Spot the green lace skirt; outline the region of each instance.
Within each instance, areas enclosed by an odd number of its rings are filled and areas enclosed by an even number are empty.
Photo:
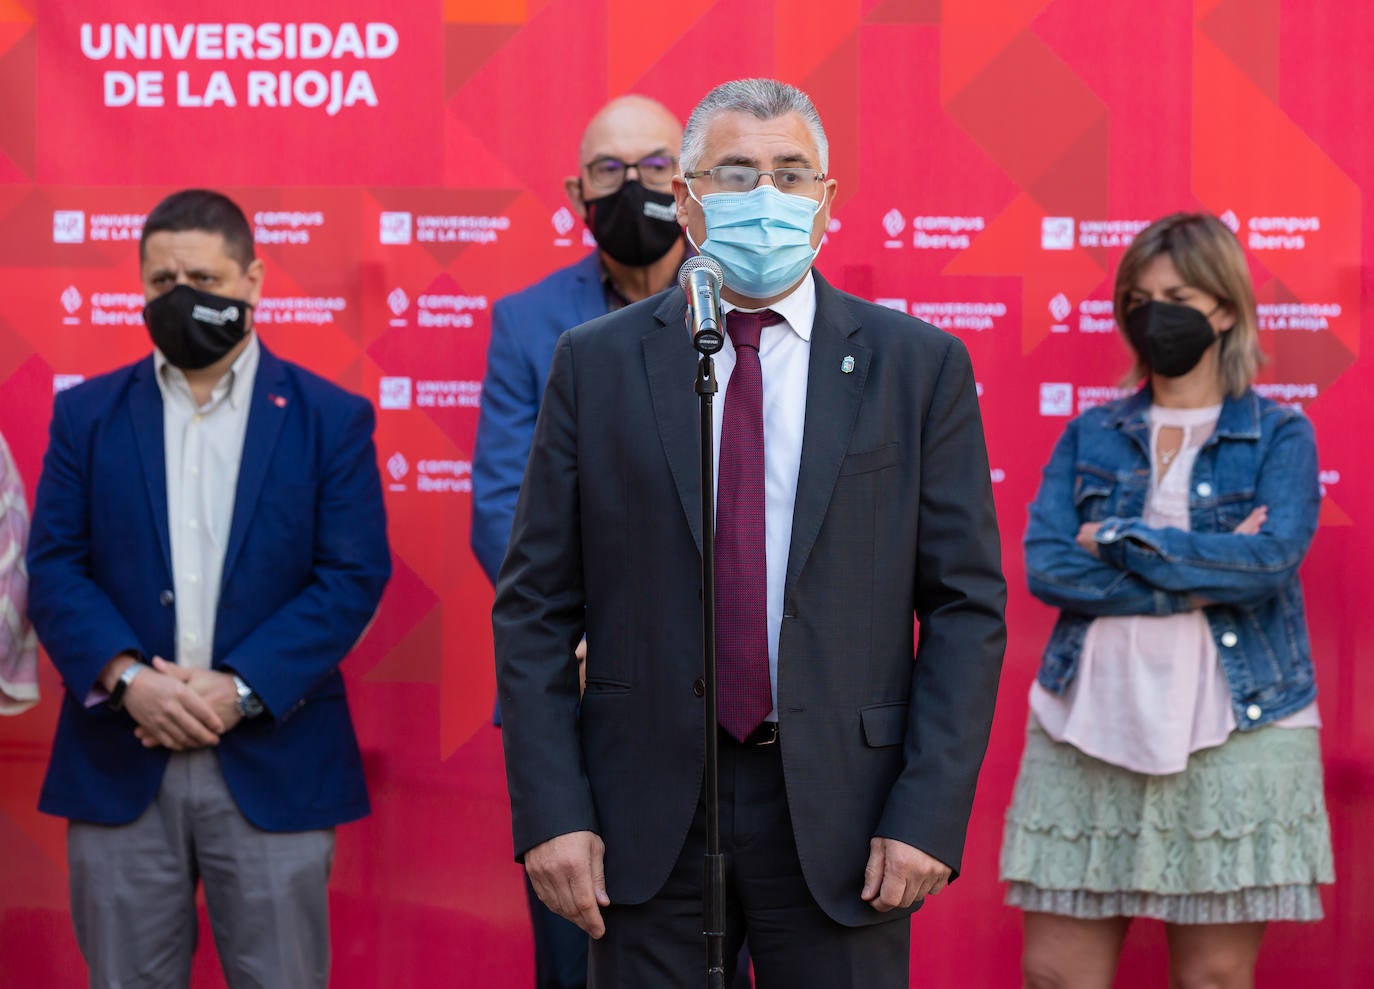
[[[1006,818],[1001,858],[1001,878],[1009,883],[1007,903],[1022,909],[1092,919],[1114,916],[1145,916],[1173,923],[1230,923],[1277,920],[1319,921],[1322,911],[1317,886],[1334,880],[1317,729],[1267,728],[1247,733],[1233,732],[1221,746],[1193,753],[1185,771],[1167,776],[1147,776],[1093,759],[1070,745],[1051,741],[1032,716],[1013,799]]]

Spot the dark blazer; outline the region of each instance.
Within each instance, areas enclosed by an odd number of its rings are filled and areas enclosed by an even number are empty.
[[[531,286],[497,301],[494,305],[472,469],[472,510],[471,547],[488,578],[494,585],[509,539],[517,498],[555,345],[563,331],[607,313],[607,304],[598,257],[595,250],[572,265],[557,270]]]
[[[225,733],[216,748],[227,784],[245,817],[265,831],[293,831],[324,827],[363,816],[369,809],[360,756],[338,667],[376,611],[390,568],[383,501],[372,437],[374,415],[370,403],[262,349],[255,379],[216,616],[213,668],[237,671],[262,699],[268,712]],[[104,666],[120,652],[175,658],[175,621],[165,476],[163,406],[151,357],[58,394],[54,404],[50,441],[37,491],[28,555],[30,616],[66,687],[40,810],[100,824],[126,824],[146,809],[159,787],[169,752],[141,746],[128,712],[84,704]]]
[[[820,906],[839,923],[858,925],[888,920],[859,899],[871,836],[888,836],[918,847],[958,870],[978,771],[985,751],[1005,640],[1005,591],[988,465],[970,362],[960,341],[926,324],[837,291],[817,276],[805,425],[779,646],[778,695],[783,768],[797,847],[808,884]],[[500,694],[516,853],[564,832],[591,829],[605,838],[607,890],[613,902],[639,903],[657,894],[680,850],[699,799],[703,770],[702,702],[697,695],[701,648],[698,406],[693,384],[696,357],[684,326],[685,298],[675,289],[565,333],[557,346],[493,611]],[[574,648],[585,630],[588,642],[587,689],[579,707]]]

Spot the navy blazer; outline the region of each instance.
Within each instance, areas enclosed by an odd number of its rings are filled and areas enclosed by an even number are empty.
[[[518,495],[556,342],[564,330],[608,313],[599,260],[594,251],[576,263],[558,270],[536,283],[495,303],[472,470],[473,490],[471,545],[481,566],[493,585],[506,550]]]
[[[268,712],[225,733],[216,748],[227,784],[245,817],[264,831],[294,831],[325,827],[363,816],[369,808],[361,760],[338,667],[375,613],[390,570],[382,493],[372,438],[374,415],[371,403],[263,350],[254,383],[216,617],[212,667],[238,672],[262,699]],[[163,407],[152,356],[58,394],[55,398],[49,443],[36,496],[28,555],[30,616],[66,687],[40,810],[78,820],[113,825],[132,822],[157,794],[169,751],[140,745],[128,712],[84,704],[104,666],[120,652],[175,658],[175,618],[165,475]]]

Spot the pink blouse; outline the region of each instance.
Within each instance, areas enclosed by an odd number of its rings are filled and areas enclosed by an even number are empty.
[[[1088,628],[1076,676],[1063,696],[1055,696],[1035,682],[1030,691],[1030,708],[1050,738],[1067,743],[1100,760],[1143,774],[1164,775],[1185,770],[1190,753],[1221,744],[1236,727],[1228,685],[1203,611],[1195,610],[1167,616],[1113,616],[1096,618]],[[1199,449],[1213,432],[1221,405],[1196,410],[1155,407],[1150,410],[1152,464],[1157,465],[1159,432],[1168,426],[1182,430],[1180,449],[1164,467],[1162,476],[1155,467],[1143,519],[1149,526],[1189,529],[1188,499],[1191,473]],[[1316,702],[1274,724],[1280,727],[1318,727],[1320,723]]]
[[[24,557],[28,532],[29,517],[24,489],[6,444],[0,436],[0,714],[17,714],[34,705],[39,697],[37,669],[37,642],[26,615],[28,580]]]

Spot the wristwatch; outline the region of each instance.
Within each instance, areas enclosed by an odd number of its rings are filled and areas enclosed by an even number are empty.
[[[233,680],[236,688],[238,699],[238,709],[243,717],[249,719],[255,718],[263,713],[265,709],[263,702],[239,675],[233,673]]]
[[[127,666],[118,679],[110,693],[106,702],[111,710],[122,710],[124,696],[129,686],[135,678],[144,668],[142,663],[135,661]]]

